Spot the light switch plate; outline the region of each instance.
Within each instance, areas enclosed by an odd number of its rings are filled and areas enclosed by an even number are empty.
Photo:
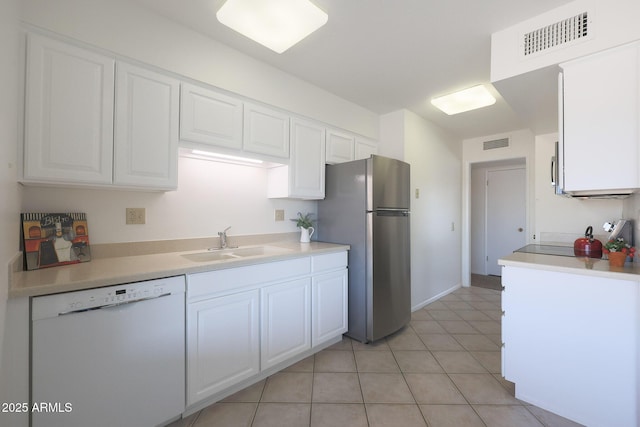
[[[274,217],[275,221],[284,221],[284,209],[276,209],[275,212]]]
[[[126,224],[145,224],[146,220],[145,216],[145,208],[126,208]]]

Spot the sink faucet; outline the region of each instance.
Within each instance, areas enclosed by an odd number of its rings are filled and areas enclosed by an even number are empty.
[[[226,232],[232,227],[230,226],[223,231],[222,232],[218,232],[218,235],[220,239],[220,248],[223,249],[227,248],[227,237]]]

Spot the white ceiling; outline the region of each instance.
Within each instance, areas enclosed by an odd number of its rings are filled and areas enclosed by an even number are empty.
[[[516,79],[504,84],[504,93],[510,104],[495,91],[498,101],[494,106],[449,117],[431,105],[429,101],[432,97],[490,81],[490,34],[572,1],[568,0],[350,0],[313,0],[315,4],[328,13],[329,17],[327,24],[282,54],[277,54],[222,25],[215,19],[215,13],[226,0],[136,0],[144,6],[245,53],[379,114],[406,108],[448,130],[461,138],[483,136],[529,127],[541,133],[553,131],[555,111],[555,77],[545,72],[536,73],[521,82]]]

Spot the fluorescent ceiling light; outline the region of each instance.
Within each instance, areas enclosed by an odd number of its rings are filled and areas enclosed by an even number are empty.
[[[227,0],[216,14],[217,19],[223,24],[251,39],[279,53],[283,52],[325,24],[328,19],[327,14],[308,0]]]
[[[192,150],[191,153],[197,156],[202,156],[214,159],[229,160],[237,162],[248,163],[261,164],[264,162],[261,160],[255,159],[223,154],[210,152],[201,150]]]
[[[438,108],[447,114],[452,115],[495,104],[496,100],[487,89],[484,85],[479,85],[447,95],[432,99],[431,103]]]

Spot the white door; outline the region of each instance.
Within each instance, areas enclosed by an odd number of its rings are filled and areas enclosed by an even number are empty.
[[[525,245],[526,241],[525,227],[526,223],[526,176],[524,168],[487,170],[486,231],[486,270],[489,275],[501,275],[501,270],[497,263],[498,259]]]

